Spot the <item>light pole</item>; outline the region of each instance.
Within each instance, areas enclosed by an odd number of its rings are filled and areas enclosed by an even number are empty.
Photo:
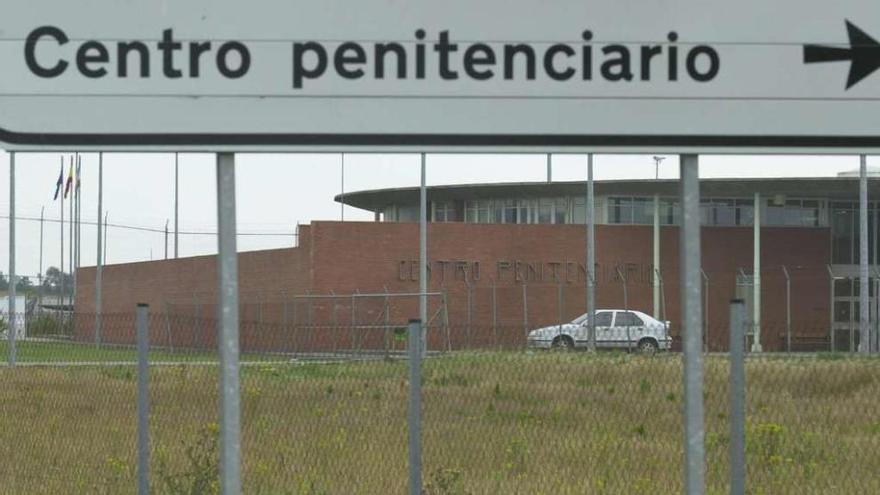
[[[653,160],[655,161],[655,179],[659,179],[659,167],[662,161],[666,159],[666,157],[660,156],[653,156]]]
[[[660,278],[661,280],[660,267],[661,262],[660,255],[660,198],[659,193],[655,193],[653,200],[653,281],[653,317],[660,319],[661,293]],[[655,163],[655,180],[659,180],[659,169],[660,163],[667,157],[657,156],[653,156]]]

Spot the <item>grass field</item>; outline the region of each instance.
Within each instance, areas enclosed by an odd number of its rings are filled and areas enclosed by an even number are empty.
[[[136,348],[129,346],[106,346],[99,348],[93,344],[85,343],[29,340],[17,342],[16,347],[17,362],[22,363],[131,363],[137,362],[137,353]],[[194,362],[217,361],[219,356],[213,352],[195,351],[184,349],[176,351],[160,350],[153,349],[149,353],[149,359],[153,362],[173,363],[180,362]],[[285,361],[290,359],[283,356],[267,354],[243,354],[240,358],[244,361]],[[0,343],[0,364],[6,363],[8,354],[8,343],[4,338]]]
[[[468,353],[429,359],[424,368],[424,475],[428,494],[681,493],[683,482],[681,356],[645,357],[613,354],[557,353]],[[244,480],[246,493],[285,494],[369,494],[406,492],[406,362],[373,362],[330,364],[260,364],[242,368]],[[880,493],[880,361],[867,359],[775,359],[748,361],[748,493]],[[0,368],[0,493],[133,493],[135,477],[135,374],[130,366]],[[179,365],[151,369],[152,486],[155,493],[212,493],[216,488],[217,383],[215,367]],[[707,469],[709,493],[726,493],[728,472],[727,365],[721,357],[710,357],[706,364]]]

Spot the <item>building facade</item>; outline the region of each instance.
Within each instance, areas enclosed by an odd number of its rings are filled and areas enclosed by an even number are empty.
[[[786,350],[790,333],[793,349],[849,349],[857,346],[858,306],[858,180],[846,177],[826,179],[703,180],[701,187],[702,242],[707,349],[725,350],[729,341],[727,314],[730,299],[745,298],[753,329],[764,351]],[[586,185],[582,182],[434,186],[428,189],[428,235],[429,317],[436,328],[430,345],[442,348],[521,346],[529,329],[571,320],[585,311],[587,277],[586,256]],[[300,228],[297,247],[240,254],[242,315],[244,338],[270,348],[305,327],[360,328],[343,332],[348,346],[372,328],[396,326],[417,315],[418,273],[418,187],[348,193],[336,200],[375,213],[376,222],[315,222]],[[673,336],[680,338],[677,181],[598,181],[596,185],[596,276],[598,308],[636,309],[671,322]],[[111,313],[129,313],[138,301],[178,317],[207,318],[215,313],[216,266],[214,256],[107,266],[104,270],[104,310]],[[78,272],[77,312],[94,312],[94,268]],[[869,214],[869,263],[878,265],[878,203],[871,203]],[[387,345],[387,335],[371,335],[371,345]],[[877,183],[871,181],[871,196],[880,191]],[[87,324],[79,338],[90,339]]]

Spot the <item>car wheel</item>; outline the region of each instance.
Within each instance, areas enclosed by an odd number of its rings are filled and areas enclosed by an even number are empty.
[[[644,339],[638,342],[638,352],[642,354],[649,355],[653,355],[658,351],[659,347],[656,341],[649,339]]]
[[[574,342],[570,337],[566,336],[557,336],[552,343],[552,348],[565,351],[574,350]]]

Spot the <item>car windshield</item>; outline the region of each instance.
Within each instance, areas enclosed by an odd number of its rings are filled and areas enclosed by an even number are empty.
[[[572,321],[573,324],[580,325],[585,324],[588,320],[589,314],[585,313]]]

